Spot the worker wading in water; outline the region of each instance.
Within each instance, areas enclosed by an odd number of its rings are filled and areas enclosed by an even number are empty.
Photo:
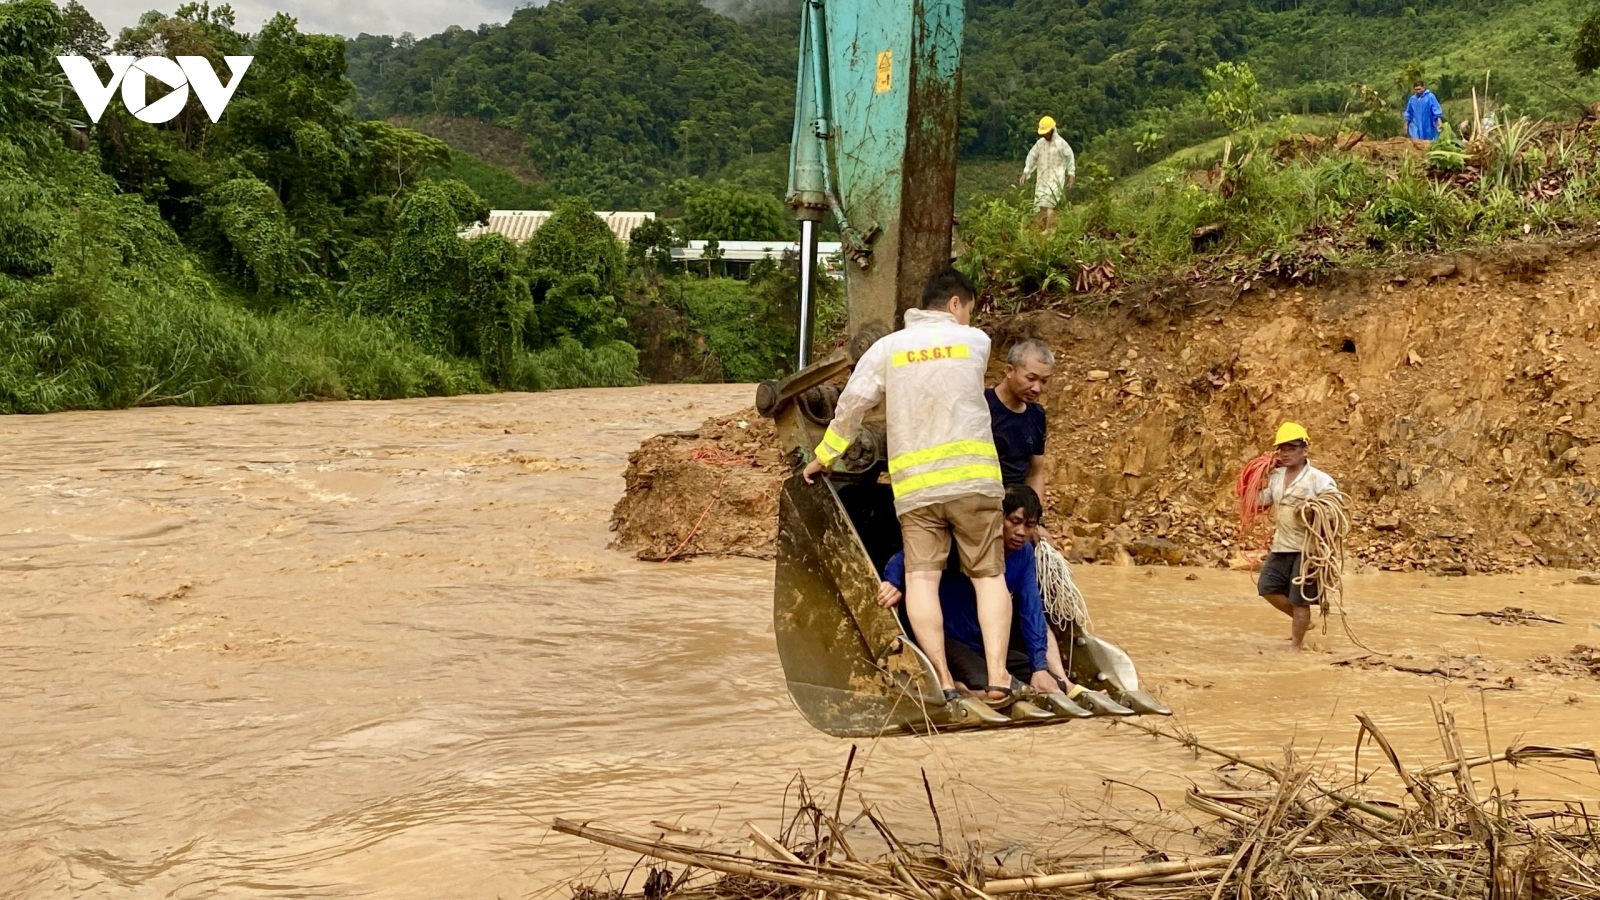
[[[1034,207],[1041,215],[1043,228],[1047,230],[1053,227],[1058,207],[1063,204],[1065,191],[1075,184],[1075,156],[1070,144],[1057,133],[1055,120],[1048,115],[1039,120],[1037,131],[1039,137],[1027,156],[1024,170],[1017,183],[1023,186],[1030,175],[1036,175]]]
[[[1291,647],[1300,651],[1310,622],[1310,607],[1318,601],[1320,590],[1315,581],[1299,583],[1309,531],[1301,516],[1301,505],[1306,501],[1337,489],[1334,479],[1308,463],[1309,436],[1305,428],[1298,423],[1286,422],[1280,426],[1275,437],[1275,466],[1258,501],[1263,511],[1269,508],[1273,511],[1275,527],[1269,553],[1264,562],[1258,580],[1258,593],[1275,608],[1291,617]]]
[[[864,415],[881,401],[885,405],[889,473],[905,550],[907,615],[917,642],[936,671],[947,702],[960,700],[947,660],[938,585],[954,538],[962,570],[972,579],[987,671],[984,699],[999,706],[1013,699],[1006,659],[1013,607],[1005,581],[1001,473],[984,394],[984,378],[990,351],[989,336],[969,324],[977,300],[974,287],[962,274],[948,267],[927,281],[919,309],[905,312],[905,327],[878,340],[861,356],[837,401],[834,416],[803,475],[808,482],[839,458],[856,438]]]

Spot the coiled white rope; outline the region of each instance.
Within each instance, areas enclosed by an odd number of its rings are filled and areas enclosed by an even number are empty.
[[[1308,534],[1302,554],[1300,572],[1293,580],[1307,600],[1320,603],[1325,621],[1331,606],[1337,606],[1342,615],[1342,580],[1344,556],[1344,540],[1349,531],[1350,523],[1343,494],[1334,489],[1300,502],[1295,512]]]
[[[1345,633],[1354,644],[1373,653],[1381,653],[1360,640],[1349,624],[1344,603],[1342,580],[1345,554],[1344,543],[1351,526],[1345,495],[1336,490],[1323,493],[1300,504],[1296,513],[1309,534],[1302,554],[1300,574],[1294,579],[1306,599],[1319,602],[1321,608],[1322,632],[1327,634],[1329,616],[1336,612]],[[1308,584],[1314,587],[1312,591],[1305,591]]]
[[[1035,552],[1037,576],[1045,610],[1058,628],[1067,629],[1069,621],[1075,623],[1083,632],[1092,633],[1092,627],[1084,596],[1073,580],[1070,564],[1053,545],[1041,541],[1036,545]]]

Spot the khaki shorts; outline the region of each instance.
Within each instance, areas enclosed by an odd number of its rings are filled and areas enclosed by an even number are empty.
[[[949,558],[952,533],[960,556],[963,571],[971,578],[997,577],[1005,572],[1002,503],[1001,498],[979,495],[970,495],[951,501],[924,506],[900,516],[905,556],[906,572],[943,571]]]

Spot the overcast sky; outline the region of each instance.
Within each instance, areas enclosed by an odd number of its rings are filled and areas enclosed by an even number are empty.
[[[505,22],[514,8],[528,4],[528,0],[454,0],[444,3],[427,0],[232,0],[239,31],[255,32],[278,11],[286,12],[299,19],[301,31],[335,33],[352,37],[362,32],[396,35],[409,31],[420,37],[438,32],[453,24],[472,29],[485,22]],[[121,29],[135,23],[141,14],[153,8],[169,14],[182,4],[180,0],[80,0],[102,23],[114,38]],[[214,6],[227,0],[212,0]]]

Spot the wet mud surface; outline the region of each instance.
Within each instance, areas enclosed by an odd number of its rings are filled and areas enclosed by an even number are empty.
[[[649,436],[736,413],[749,402],[748,386],[696,386],[364,403],[83,413],[2,420],[0,609],[0,897],[524,897],[571,876],[626,871],[633,861],[549,831],[554,816],[649,830],[653,820],[733,834],[745,818],[778,823],[786,785],[801,770],[820,785],[837,776],[850,745],[811,731],[788,703],[770,632],[771,562],[741,558],[648,563],[606,546],[628,454]],[[1522,740],[1550,745],[1592,742],[1600,727],[1600,681],[1534,664],[1600,642],[1600,588],[1550,573],[1447,579],[1399,572],[1349,576],[1346,593],[1359,648],[1336,625],[1301,656],[1284,652],[1287,621],[1254,598],[1250,575],[1218,569],[1078,568],[1099,629],[1134,654],[1144,679],[1207,742],[1275,759],[1286,747],[1354,777],[1355,712],[1368,711],[1411,764],[1440,759],[1427,699],[1441,696],[1457,715],[1469,753]],[[1049,826],[1107,806],[1138,815],[1209,779],[1213,762],[1103,720],[1043,729],[861,743],[859,788],[911,837],[928,826],[920,773],[926,771],[950,832],[988,841],[1048,841]],[[1480,780],[1550,796],[1600,798],[1600,779],[1573,763],[1535,769],[1479,771]],[[1334,662],[1375,655],[1427,669],[1442,659],[1471,659],[1493,678],[1441,676]],[[1563,623],[1503,628],[1482,617],[1439,615],[1507,608],[1531,609]],[[1361,773],[1381,763],[1368,748]]]

